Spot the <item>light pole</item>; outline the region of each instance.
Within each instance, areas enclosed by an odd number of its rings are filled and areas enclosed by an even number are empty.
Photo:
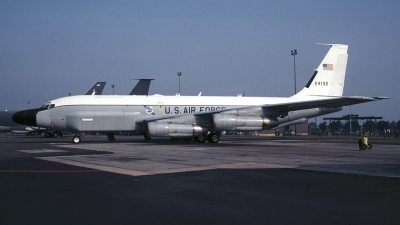
[[[294,58],[294,91],[295,95],[297,93],[296,86],[297,86],[296,83],[296,70],[295,57],[297,54],[297,50],[295,49],[296,50],[291,50],[291,54]],[[295,136],[297,136],[297,126],[295,123]]]
[[[294,86],[295,94],[297,93],[296,86],[296,68],[295,57],[297,54],[297,50],[295,49],[296,50],[291,50],[291,55],[294,56]]]
[[[352,119],[351,106],[350,107],[350,119],[349,117],[350,123],[350,136],[352,136]]]
[[[180,82],[181,72],[178,72],[177,74],[179,78],[179,93],[178,91],[179,95],[181,93],[180,88]]]

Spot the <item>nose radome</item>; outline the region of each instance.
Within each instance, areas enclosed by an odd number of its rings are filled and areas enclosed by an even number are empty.
[[[33,109],[20,111],[13,114],[12,119],[14,122],[20,124],[28,126],[37,126],[36,117],[37,113],[42,110],[44,110],[41,108],[36,108],[38,109]]]

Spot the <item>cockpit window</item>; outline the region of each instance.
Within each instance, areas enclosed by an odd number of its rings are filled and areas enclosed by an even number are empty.
[[[46,109],[50,109],[55,107],[55,104],[51,104],[51,102],[48,102],[44,104],[41,108]]]

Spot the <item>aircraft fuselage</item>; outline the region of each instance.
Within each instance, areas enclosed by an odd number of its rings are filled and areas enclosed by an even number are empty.
[[[136,121],[150,121],[154,118],[160,121],[170,122],[175,116],[179,116],[179,121],[175,123],[190,123],[208,126],[210,116],[207,116],[207,112],[221,111],[222,114],[238,114],[238,112],[229,110],[241,107],[263,105],[267,103],[274,104],[278,102],[293,102],[299,100],[287,98],[239,97],[219,97],[197,96],[107,96],[72,96],[72,97],[56,99],[48,103],[51,108],[37,112],[36,119],[36,126],[62,131],[66,130],[83,132],[90,131],[102,131],[106,132],[123,131],[130,131],[145,132],[147,127]],[[308,118],[338,111],[343,108],[317,108],[295,111],[282,118],[278,118],[278,124],[284,123],[302,118]],[[260,109],[257,116],[266,116]],[[69,102],[74,102],[74,104],[69,104]],[[165,120],[161,116],[166,116]],[[252,111],[251,115],[255,115]]]

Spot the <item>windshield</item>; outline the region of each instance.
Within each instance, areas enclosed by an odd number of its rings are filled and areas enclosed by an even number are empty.
[[[40,108],[45,109],[50,109],[55,107],[55,104],[51,104],[51,102],[48,102],[46,103]]]

